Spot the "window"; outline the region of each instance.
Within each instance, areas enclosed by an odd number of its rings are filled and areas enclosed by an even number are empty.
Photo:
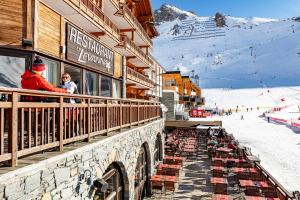
[[[82,70],[79,68],[73,66],[67,65],[65,65],[64,70],[65,73],[69,73],[71,77],[71,80],[77,84],[78,91],[81,95],[82,93]]]
[[[112,97],[112,79],[108,77],[104,76],[101,76],[101,89],[100,96],[108,97]]]
[[[169,87],[172,86],[176,86],[176,84],[175,80],[166,80],[165,82],[165,86]]]
[[[21,75],[24,73],[25,69],[25,58],[18,57],[6,56],[0,55],[0,86],[3,87],[20,88],[21,86]]]
[[[60,84],[60,80],[58,72],[59,72],[59,62],[53,61],[45,58],[41,58],[46,66],[45,74],[43,75],[46,79],[49,82],[55,86],[61,85]]]
[[[121,81],[113,79],[113,85],[112,94],[113,92],[112,97],[115,98],[121,98],[121,87],[122,89],[121,85]]]
[[[98,78],[98,74],[88,71],[86,71],[85,74],[85,94],[93,96],[98,96],[99,92],[98,91],[99,85]]]

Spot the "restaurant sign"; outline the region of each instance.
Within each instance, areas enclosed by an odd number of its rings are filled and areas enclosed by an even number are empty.
[[[114,52],[102,44],[93,37],[76,28],[69,24],[67,24],[67,49],[66,56],[68,60],[88,66],[113,75],[114,69]]]

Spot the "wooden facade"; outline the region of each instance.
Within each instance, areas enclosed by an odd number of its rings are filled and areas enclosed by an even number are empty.
[[[7,45],[19,46],[21,45],[21,41],[26,32],[24,29],[24,24],[26,24],[26,1],[18,0],[12,0],[10,1],[1,1],[0,4],[0,45],[9,46]]]
[[[178,93],[179,97],[179,104],[183,104],[185,108],[197,107],[198,106],[204,105],[204,99],[201,95],[201,88],[200,88],[194,83],[192,81],[189,77],[190,76],[182,76],[180,71],[169,71],[164,74],[163,75],[163,91],[170,90],[175,92]]]
[[[147,41],[131,39],[126,46],[122,45],[121,30],[114,22],[124,16],[117,16],[111,20],[104,12],[105,3],[113,1],[89,0],[59,0],[55,1],[43,0],[1,0],[0,5],[0,72],[9,81],[0,83],[0,163],[8,161],[13,165],[17,165],[18,158],[37,152],[55,148],[63,149],[64,145],[76,141],[87,140],[91,137],[158,119],[160,115],[159,103],[155,101],[146,101],[154,98],[147,96],[147,92],[159,86],[156,81],[162,72],[156,72],[156,68],[163,68],[150,55],[148,49],[152,44],[146,44]],[[40,56],[46,65],[46,79],[54,85],[59,85],[61,75],[66,72],[70,74],[72,79],[77,82],[80,95],[71,95],[25,90],[19,89],[21,76],[25,69],[30,70],[35,56]],[[27,95],[39,102],[27,102],[23,100]],[[67,103],[69,99],[75,99],[77,103],[73,104]],[[122,97],[126,97],[126,92],[131,100]],[[150,37],[151,31],[144,37]],[[145,9],[149,9],[150,1]],[[70,33],[70,27],[75,31]],[[74,44],[70,45],[71,39]],[[135,44],[138,40],[139,44]],[[134,56],[126,56],[130,54]]]

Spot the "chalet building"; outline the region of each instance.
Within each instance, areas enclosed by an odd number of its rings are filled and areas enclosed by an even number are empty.
[[[154,17],[150,0],[0,0],[0,179],[0,199],[71,199],[84,199],[96,197],[100,199],[138,199],[151,193],[150,178],[155,172],[155,166],[163,157],[164,121],[161,117],[159,99],[162,94],[162,74],[166,71],[151,55],[153,46],[152,39],[158,35],[154,25]],[[75,95],[41,91],[27,90],[21,88],[21,77],[25,70],[31,70],[36,56],[40,57],[46,66],[44,78],[55,86],[61,85],[61,76],[67,72],[77,85],[79,94]],[[98,185],[104,185],[106,189],[97,188],[91,180],[97,180]]]
[[[167,106],[168,110],[167,115],[167,119],[176,119],[176,115],[182,115],[186,109],[188,109],[199,106],[204,105],[204,99],[201,95],[201,89],[196,84],[192,82],[189,76],[182,76],[180,71],[168,71],[163,74],[163,96],[161,102]]]

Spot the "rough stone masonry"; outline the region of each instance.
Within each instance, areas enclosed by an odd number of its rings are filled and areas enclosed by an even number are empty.
[[[134,200],[134,183],[135,169],[136,164],[140,149],[144,143],[148,143],[151,158],[150,169],[150,175],[154,174],[154,161],[153,154],[155,147],[156,135],[161,134],[162,140],[164,137],[162,131],[164,127],[164,120],[160,119],[142,126],[115,135],[66,153],[8,173],[0,176],[0,199],[15,200],[27,200],[31,199],[54,200],[63,199],[61,200],[74,199],[90,199],[89,195],[90,187],[89,183],[80,181],[78,176],[90,171],[92,180],[102,177],[104,172],[111,163],[116,162],[120,163],[123,167],[122,171],[128,178],[128,185],[126,199]]]

